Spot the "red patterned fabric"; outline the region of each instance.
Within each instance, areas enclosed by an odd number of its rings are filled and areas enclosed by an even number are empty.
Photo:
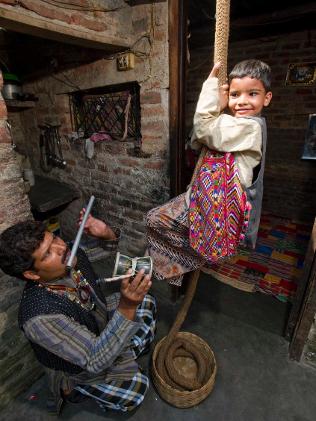
[[[189,211],[190,237],[190,244],[193,249],[211,263],[216,263],[220,258],[229,257],[237,253],[237,248],[244,236],[248,223],[250,206],[247,200],[246,192],[244,192],[241,185],[237,167],[235,161],[234,155],[230,153],[220,153],[208,150],[205,155],[201,167],[192,187]]]

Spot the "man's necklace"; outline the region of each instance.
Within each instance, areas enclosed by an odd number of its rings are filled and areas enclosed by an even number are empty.
[[[39,286],[44,287],[49,291],[62,296],[66,296],[69,300],[78,304],[83,308],[88,311],[93,309],[95,305],[91,299],[92,292],[91,287],[87,281],[82,274],[80,270],[77,271],[71,268],[71,272],[70,276],[74,283],[75,283],[75,287],[70,287],[63,285],[53,285],[39,284]]]

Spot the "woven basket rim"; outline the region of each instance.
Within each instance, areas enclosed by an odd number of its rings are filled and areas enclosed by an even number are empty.
[[[201,388],[191,391],[182,391],[174,388],[165,382],[158,373],[155,362],[156,362],[157,354],[162,344],[166,337],[166,336],[161,339],[156,345],[152,357],[152,369],[153,375],[163,386],[168,392],[176,396],[181,397],[187,396],[190,397],[197,395],[197,396],[203,393],[208,389],[214,385],[215,378],[217,371],[217,365],[215,357],[213,352],[211,348],[208,343],[198,336],[190,332],[181,331],[177,333],[177,337],[186,337],[190,336],[195,338],[198,342],[203,343],[203,345],[209,351],[214,364],[213,370],[208,380]]]

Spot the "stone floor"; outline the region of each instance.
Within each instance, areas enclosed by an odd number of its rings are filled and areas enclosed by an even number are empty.
[[[182,330],[197,334],[209,343],[215,354],[218,367],[218,373],[213,391],[202,403],[189,409],[178,409],[161,400],[152,385],[142,406],[132,414],[103,413],[91,400],[78,405],[65,404],[60,419],[67,420],[85,421],[130,419],[140,421],[167,421],[172,420],[191,421],[314,421],[316,417],[316,370],[288,360],[288,343],[282,336],[289,308],[286,304],[279,302],[272,297],[259,294],[250,294],[228,287],[202,274],[195,297]],[[38,382],[8,406],[0,415],[0,420],[13,421],[46,421],[52,418],[47,413],[45,408],[46,390],[45,381],[42,377]],[[166,334],[177,312],[179,304],[170,303],[168,286],[156,284],[153,289],[159,304],[159,317],[157,341]],[[147,367],[151,355],[142,358],[142,365]]]

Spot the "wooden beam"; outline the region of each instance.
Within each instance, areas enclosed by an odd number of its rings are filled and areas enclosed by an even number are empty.
[[[86,30],[59,22],[55,20],[51,22],[49,19],[32,16],[20,10],[10,9],[0,6],[0,26],[6,29],[18,32],[66,43],[78,45],[90,48],[102,49],[108,51],[117,51],[130,48],[130,46],[126,39],[119,38],[115,36],[101,34]]]
[[[170,185],[171,197],[180,194],[183,190],[182,182],[184,162],[185,132],[185,108],[186,76],[187,45],[187,0],[170,0],[169,3],[169,99],[169,131],[170,153]]]

